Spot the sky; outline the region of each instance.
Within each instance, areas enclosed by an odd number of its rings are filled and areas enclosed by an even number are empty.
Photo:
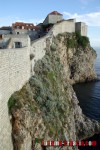
[[[8,0],[4,0],[0,2],[1,7],[0,8],[0,27],[3,26],[9,26],[13,23],[19,21],[24,22],[28,22],[32,23],[37,24],[43,21],[47,15],[48,14],[53,11],[58,11],[58,12],[63,14],[64,19],[75,18],[76,18],[76,22],[77,21],[85,22],[88,26],[88,36],[90,39],[91,46],[96,47],[100,47],[100,0],[34,0],[15,0],[17,1],[12,0],[6,1]]]

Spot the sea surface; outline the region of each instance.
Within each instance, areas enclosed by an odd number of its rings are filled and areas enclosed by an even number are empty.
[[[86,83],[76,84],[74,87],[75,92],[76,90],[76,94],[79,100],[79,104],[82,109],[83,113],[90,118],[94,119],[100,122],[100,81],[94,81],[92,82]],[[96,49],[97,54],[97,58],[95,62],[95,70],[99,78],[100,78],[100,49],[98,49],[100,48]]]
[[[80,107],[82,108],[82,112],[88,117],[96,120],[100,122],[100,81],[94,81],[92,82],[86,83],[76,84],[74,87],[74,89],[78,98]],[[94,136],[86,140],[91,141],[95,141],[93,140],[97,141],[97,146],[95,147],[79,147],[80,150],[100,150],[100,134],[95,134]],[[93,48],[95,49],[97,54],[97,58],[95,62],[95,70],[99,78],[100,78],[100,48]]]

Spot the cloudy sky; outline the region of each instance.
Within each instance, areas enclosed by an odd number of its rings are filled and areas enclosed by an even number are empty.
[[[76,21],[82,21],[87,23],[88,27],[88,35],[90,39],[91,45],[94,46],[100,47],[100,0],[40,0],[36,1],[32,0],[19,0],[15,1],[11,0],[12,1],[2,0],[0,6],[1,6],[0,11],[0,26],[3,26],[10,25],[14,22],[18,21],[29,22],[36,24],[43,21],[47,14],[53,11],[57,11],[63,14],[64,18],[64,19],[75,18],[76,18]]]

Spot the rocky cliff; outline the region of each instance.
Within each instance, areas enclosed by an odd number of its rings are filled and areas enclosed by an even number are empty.
[[[98,133],[100,130],[100,126],[98,122],[91,120],[82,114],[82,111],[78,104],[78,100],[74,91],[72,85],[78,82],[85,82],[93,80],[97,78],[95,73],[93,64],[96,57],[96,52],[91,47],[87,38],[83,36],[83,39],[79,38],[79,35],[74,33],[73,34],[66,33],[60,34],[53,38],[51,44],[48,37],[47,42],[46,53],[42,60],[37,61],[34,68],[35,73],[26,84],[20,91],[14,93],[9,100],[8,105],[9,109],[9,113],[11,117],[12,131],[12,137],[14,146],[14,150],[32,150],[32,146],[34,150],[40,150],[44,149],[49,150],[49,149],[54,150],[52,149],[60,150],[58,149],[67,150],[77,150],[77,147],[47,147],[45,148],[41,146],[41,141],[44,140],[48,141],[49,140],[73,140],[73,141],[77,140],[81,140],[88,137],[92,136],[94,133]]]

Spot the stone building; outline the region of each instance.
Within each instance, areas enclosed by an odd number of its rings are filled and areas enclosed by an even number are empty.
[[[87,28],[88,26],[83,22],[76,22],[75,27],[75,31],[81,32],[79,33],[83,36],[87,36]]]
[[[25,23],[21,22],[17,22],[12,24],[13,34],[15,35],[16,34],[25,35],[29,35],[32,41],[33,40],[38,38],[39,27],[36,26],[32,23]]]
[[[13,29],[20,29],[33,30],[31,31],[37,30],[37,29],[36,25],[35,27],[33,23],[27,23],[19,22],[15,22],[17,23],[13,23],[12,26]]]
[[[6,48],[7,43],[8,41],[4,39],[4,38],[3,34],[4,35],[12,34],[12,28],[9,26],[4,26],[0,28],[0,49]]]
[[[11,34],[12,32],[12,28],[9,26],[4,26],[0,28],[0,35],[7,34]]]
[[[29,49],[30,43],[30,39],[28,35],[5,35],[4,38],[5,39],[9,41],[6,46],[7,49],[22,48],[28,47]]]
[[[63,20],[63,15],[56,11],[52,11],[54,12],[49,13],[45,19],[43,23],[43,25],[52,24],[54,24],[62,20]]]

